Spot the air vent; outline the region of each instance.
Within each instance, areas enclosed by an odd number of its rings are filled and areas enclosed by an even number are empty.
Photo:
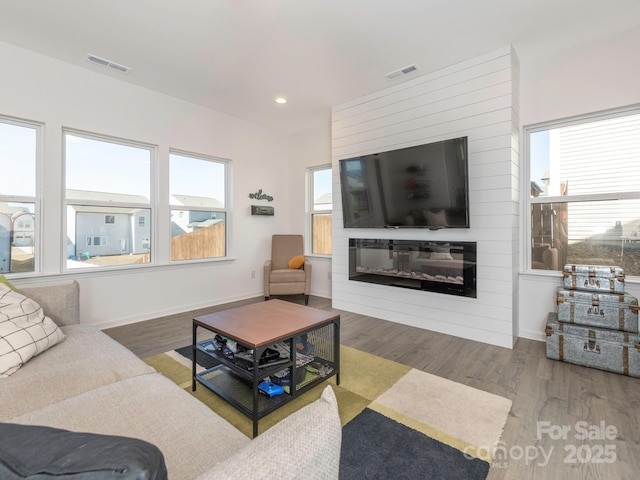
[[[385,75],[388,80],[393,80],[402,76],[410,74],[420,70],[420,67],[416,64],[413,64],[406,66],[397,70],[390,72]]]
[[[98,65],[109,68],[113,69],[121,73],[128,73],[131,69],[131,68],[111,61],[91,54],[87,54],[87,60]]]

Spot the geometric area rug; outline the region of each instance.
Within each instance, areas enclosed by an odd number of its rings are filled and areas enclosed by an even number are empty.
[[[488,474],[491,458],[486,455],[499,441],[511,407],[510,400],[469,387],[411,368],[405,375],[372,402],[359,414],[343,427],[343,449],[341,453],[341,478],[385,479],[394,477],[436,479],[485,479]]]
[[[490,449],[499,442],[511,407],[511,400],[454,382],[341,344],[340,386],[336,385],[334,377],[318,385],[260,420],[259,431],[263,431],[305,405],[317,399],[326,385],[331,385],[337,397],[343,430],[340,472],[341,480],[402,478],[463,479],[483,480],[487,477],[491,462]],[[144,359],[150,365],[193,395],[248,436],[252,436],[252,421],[200,384],[195,392],[191,392],[191,346]],[[198,354],[197,361],[199,370],[207,368],[206,356]]]

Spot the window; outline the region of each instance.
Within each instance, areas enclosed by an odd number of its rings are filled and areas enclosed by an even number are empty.
[[[87,247],[94,246],[107,246],[108,244],[108,237],[106,236],[89,236],[87,237],[86,238],[86,245]]]
[[[39,190],[36,173],[39,162],[39,148],[41,125],[0,117],[0,179],[0,274],[34,272],[37,268],[36,264],[38,243],[36,227],[39,223],[38,218],[40,207]]]
[[[530,265],[533,270],[561,270],[565,264],[617,265],[623,267],[627,275],[640,276],[640,108],[629,108],[525,128],[530,176]]]
[[[151,191],[154,150],[151,146],[72,131],[64,131],[66,226],[66,256],[68,269],[87,267],[109,267],[150,263],[152,254],[150,239],[151,235],[150,222],[140,224],[135,218],[151,218]]]
[[[219,258],[227,256],[227,224],[228,212],[227,187],[229,172],[229,161],[184,153],[170,152],[169,158],[170,168],[171,247],[171,261],[178,261]]]
[[[323,254],[330,255],[332,251],[332,170],[330,166],[324,166],[320,167],[309,169],[309,186],[311,238],[311,252],[314,254]]]

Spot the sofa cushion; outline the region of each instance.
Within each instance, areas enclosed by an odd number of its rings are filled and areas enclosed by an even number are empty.
[[[66,340],[53,348],[33,358],[22,368],[7,378],[0,378],[0,421],[6,421],[16,416],[104,385],[131,377],[155,372],[155,370],[142,361],[133,353],[92,325],[72,325],[60,328],[67,336]]]
[[[338,479],[342,436],[341,422],[336,398],[332,388],[328,385],[323,391],[321,398],[292,414],[254,439],[249,445],[228,458],[212,469],[199,476],[197,480],[219,480],[223,478],[231,478],[235,480],[252,480],[258,478],[284,480],[294,480],[302,478],[306,480],[323,480]]]
[[[15,372],[33,357],[52,347],[65,339],[65,335],[60,330],[53,320],[45,316],[42,307],[34,301],[15,291],[4,284],[0,284],[0,378],[9,376]]]
[[[155,373],[130,378],[92,390],[12,419],[11,423],[41,425],[77,431],[134,437],[154,444],[162,451],[170,479],[191,479],[206,471],[250,442],[247,437],[197,399],[160,374]],[[226,478],[234,478],[235,472]]]
[[[24,295],[34,300],[42,306],[45,314],[60,326],[79,324],[79,283],[75,281],[66,284],[40,287],[21,288],[20,292]]]
[[[304,270],[298,269],[280,269],[276,270],[272,270],[269,278],[271,283],[284,283],[301,282],[305,282],[305,274]]]
[[[40,480],[53,479],[114,480],[167,480],[167,472],[163,456],[159,449],[150,443],[134,438],[75,432],[41,426],[0,423],[0,478],[7,480],[35,479]]]

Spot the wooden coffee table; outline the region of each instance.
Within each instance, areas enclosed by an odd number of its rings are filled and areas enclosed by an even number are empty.
[[[276,299],[221,311],[193,318],[193,336],[192,391],[196,390],[197,383],[204,385],[253,420],[253,436],[258,435],[258,421],[262,418],[316,385],[335,375],[337,384],[339,380],[340,315],[333,313]],[[266,395],[257,387],[267,378],[284,387],[285,393],[273,396]],[[196,355],[205,355],[213,360],[214,366],[198,374],[197,370]],[[198,342],[196,330],[200,327],[212,332],[212,338]],[[274,351],[280,352],[280,357],[274,358]]]

